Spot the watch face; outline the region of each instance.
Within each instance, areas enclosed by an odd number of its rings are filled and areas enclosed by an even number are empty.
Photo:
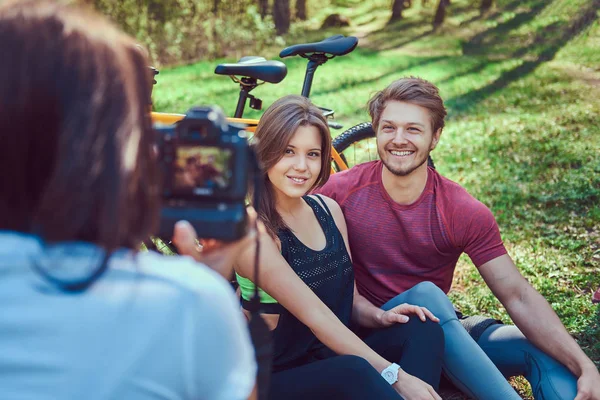
[[[394,375],[395,375],[393,371],[386,371],[384,374],[384,378],[389,382],[395,382],[396,378]]]

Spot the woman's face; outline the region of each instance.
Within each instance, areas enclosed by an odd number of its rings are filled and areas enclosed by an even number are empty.
[[[300,126],[296,131],[289,142],[282,158],[271,168],[267,171],[267,175],[274,188],[277,197],[299,198],[307,193],[313,186],[319,176],[321,169],[321,163],[322,151],[321,144],[322,140],[318,129],[314,126]]]

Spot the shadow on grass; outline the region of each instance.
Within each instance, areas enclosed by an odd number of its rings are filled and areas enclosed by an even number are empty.
[[[472,67],[459,73],[453,75],[441,80],[440,80],[435,83],[439,86],[443,84],[452,82],[461,78],[472,74],[476,74],[482,71],[490,66],[494,64],[487,61],[482,61],[484,62],[479,63]]]
[[[421,33],[410,37],[403,40],[397,41],[390,38],[389,31],[384,35],[380,35],[379,34],[380,38],[376,39],[371,42],[372,46],[376,47],[379,51],[383,51],[401,47],[424,38],[434,33],[436,31],[430,28]],[[371,34],[367,37],[371,38]],[[397,31],[393,32],[401,33]]]
[[[490,20],[494,20],[506,12],[511,11],[515,9],[522,4],[522,0],[516,0],[491,13],[483,14],[479,13],[479,14],[473,17],[468,20],[461,22],[460,26],[464,26],[477,21],[483,18]]]
[[[412,42],[419,40],[430,35],[434,32],[429,21],[426,16],[421,16],[416,20],[409,21],[404,19],[397,21],[390,21],[383,27],[377,30],[370,32],[366,37],[369,43],[369,47],[378,51],[383,51],[401,47]]]
[[[437,31],[432,27],[431,20],[433,17],[433,10],[421,10],[426,12],[422,13],[417,20],[410,21],[403,19],[399,21],[390,21],[383,27],[377,30],[370,32],[366,37],[369,43],[367,47],[380,51],[384,51],[399,48],[434,34]],[[540,0],[528,0],[525,4],[534,2],[533,8],[529,11],[521,14],[507,22],[496,27],[485,31],[475,36],[463,49],[466,55],[469,53],[469,46],[476,50],[481,42],[485,41],[488,36],[495,37],[498,33],[509,31],[528,21],[533,18],[540,9],[547,5],[547,2]],[[502,15],[502,12],[510,11],[515,9],[524,2],[515,0],[500,11],[487,15],[485,19],[495,19]],[[449,12],[456,15],[473,11],[473,5],[453,5],[449,8]],[[482,17],[478,16],[460,24],[465,25]]]
[[[404,31],[415,28],[423,26],[426,22],[421,19],[412,21],[408,21],[403,19],[398,21],[388,21],[386,25],[382,28],[375,31],[371,32],[371,34],[387,34],[393,31]]]
[[[473,12],[478,9],[479,1],[475,2],[471,2],[463,3],[457,3],[451,2],[447,8],[447,16],[450,17],[457,15],[464,14],[469,14]],[[436,1],[435,4],[436,8],[432,8],[431,18],[427,21],[431,24],[438,4]]]
[[[424,38],[436,32],[431,25],[431,19],[434,13],[424,13],[418,20],[409,22],[404,20],[397,22],[390,22],[382,28],[372,32],[367,36],[371,47],[383,51],[401,47]],[[503,39],[501,35],[514,29],[534,18],[550,2],[543,0],[529,0],[524,2],[515,0],[496,12],[483,16],[489,20],[496,19],[506,12],[514,10],[521,6],[531,5],[530,11],[520,13],[514,18],[493,28],[484,31],[475,36],[463,46],[464,54],[477,53],[483,43],[490,38],[494,38],[499,41]],[[459,15],[473,11],[473,5],[451,5],[448,9],[449,13]],[[479,15],[461,23],[462,26],[483,18]],[[403,37],[410,32],[413,33],[408,37]]]
[[[503,44],[506,39],[506,34],[511,31],[515,30],[534,19],[543,9],[551,3],[545,0],[538,0],[534,1],[529,1],[521,5],[530,5],[529,11],[520,13],[513,18],[505,22],[499,24],[495,27],[481,32],[472,37],[469,41],[463,44],[463,53],[468,55],[485,53],[489,55],[489,49],[494,47],[499,44]]]
[[[526,61],[514,69],[505,72],[496,80],[484,87],[456,97],[448,100],[446,103],[448,107],[452,109],[454,116],[467,112],[476,105],[498,91],[504,88],[513,82],[523,78],[531,73],[540,65],[545,62],[552,60],[558,51],[577,35],[583,31],[595,21],[597,11],[600,7],[600,0],[594,0],[573,19],[567,27],[561,29],[561,32],[556,32],[557,28],[556,24],[548,25],[534,36],[533,43],[538,45],[537,49],[538,53],[534,60]],[[529,52],[529,48],[521,47],[512,54],[516,57],[521,56]],[[527,19],[533,18],[533,15],[528,14]],[[554,33],[549,39],[549,33]],[[540,6],[538,9],[544,8]]]
[[[395,75],[405,70],[414,69],[412,68],[420,67],[448,58],[447,56],[436,56],[422,59],[416,62],[410,62],[406,65],[392,68],[382,74],[372,78],[361,80],[357,80],[347,84],[343,84],[334,88],[323,90],[314,90],[311,95],[324,95],[339,92],[339,91],[370,84],[389,76]]]
[[[373,15],[366,20],[361,22],[360,24],[356,25],[356,27],[362,27],[378,21],[378,16],[374,15]]]

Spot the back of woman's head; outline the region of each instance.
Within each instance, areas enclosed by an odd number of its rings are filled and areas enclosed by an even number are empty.
[[[0,230],[12,230],[37,234],[47,241],[89,241],[110,249],[122,246],[133,248],[153,229],[157,217],[158,195],[153,150],[153,135],[148,109],[150,90],[150,78],[145,57],[133,40],[121,33],[103,18],[90,11],[49,1],[30,0],[6,2],[0,6],[0,127]]]
[[[313,126],[317,128],[321,137],[321,167],[319,175],[314,184],[309,190],[319,187],[326,183],[330,175],[331,149],[331,137],[327,122],[320,109],[312,104],[310,100],[304,97],[296,95],[288,95],[274,102],[265,112],[259,122],[254,136],[256,139],[253,145],[259,162],[263,170],[264,178],[265,192],[261,198],[257,211],[264,221],[269,231],[274,234],[280,229],[286,226],[275,209],[275,200],[272,186],[268,179],[267,173],[284,155],[290,141],[300,126]]]

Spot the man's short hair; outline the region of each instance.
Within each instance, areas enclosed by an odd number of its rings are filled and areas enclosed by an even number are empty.
[[[431,117],[432,127],[434,132],[444,127],[444,120],[447,113],[444,104],[437,87],[428,81],[412,76],[399,79],[393,82],[386,88],[376,93],[369,101],[367,105],[369,114],[371,116],[373,128],[376,132],[380,119],[381,115],[386,106],[388,101],[398,101],[411,103],[428,109]]]

